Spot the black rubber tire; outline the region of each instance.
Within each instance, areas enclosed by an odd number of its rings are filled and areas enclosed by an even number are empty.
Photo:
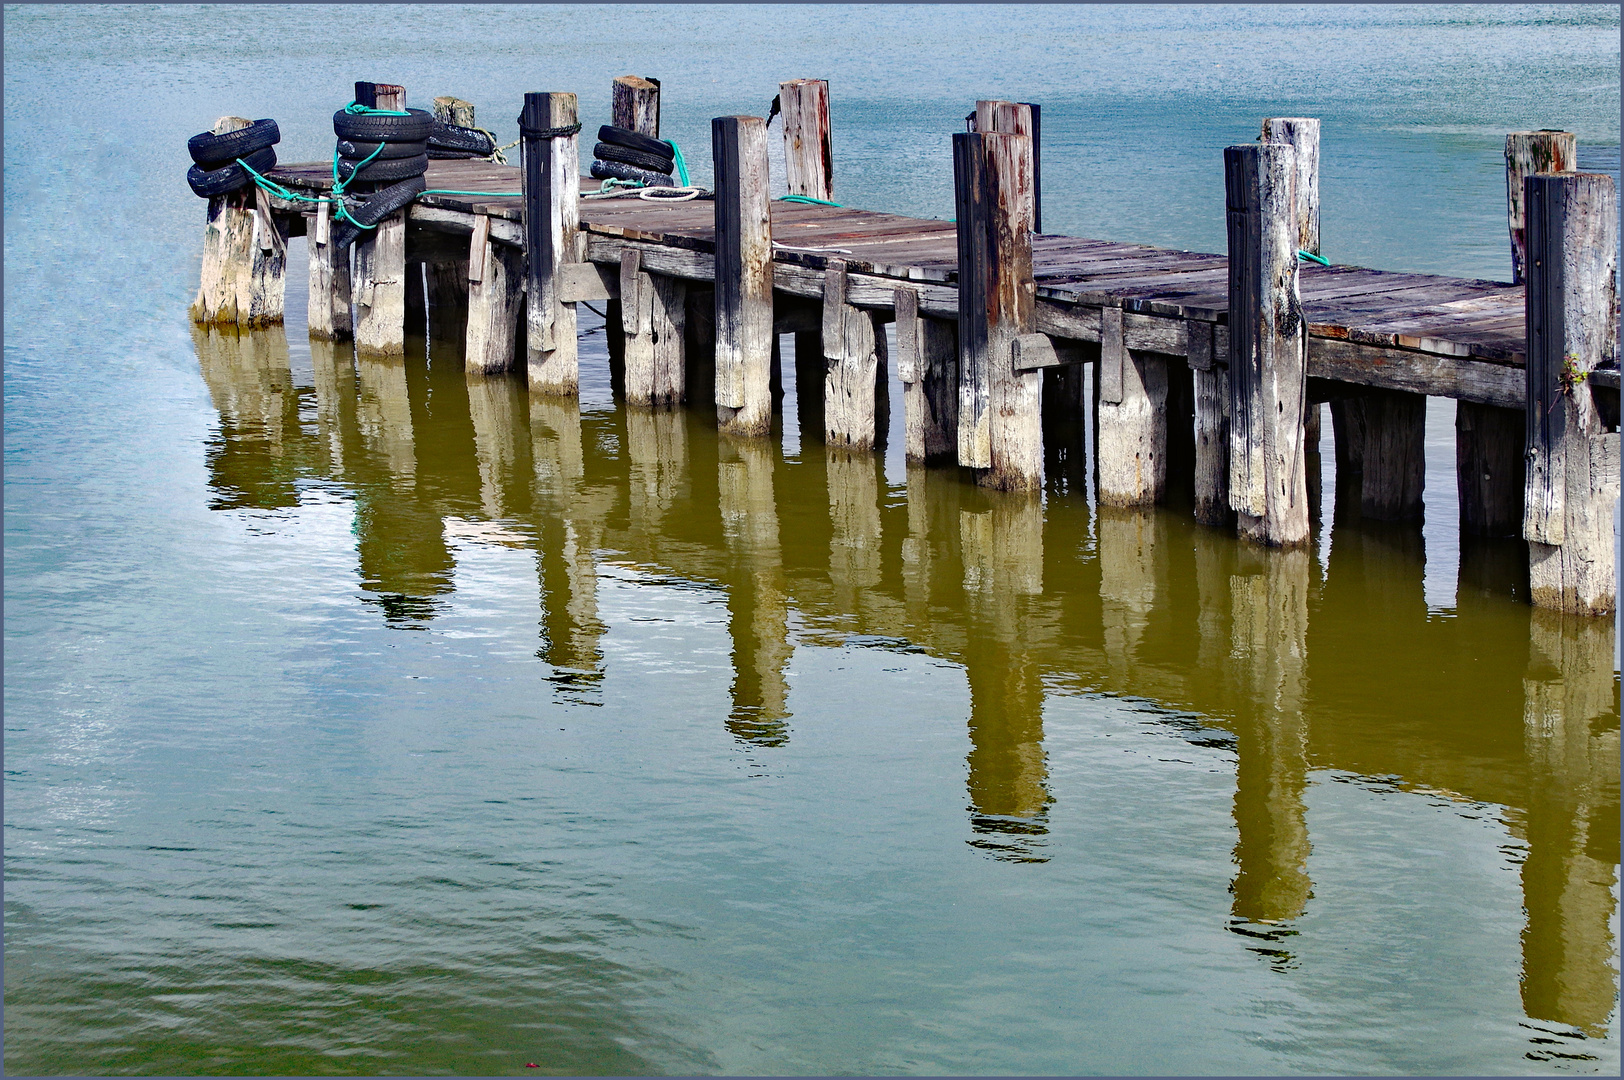
[[[441,149],[429,144],[426,153],[429,160],[452,160],[485,159],[488,155],[470,151]]]
[[[188,140],[188,149],[193,161],[208,170],[218,168],[225,164],[276,144],[281,140],[277,123],[272,119],[262,119],[253,122],[249,127],[219,135],[207,132],[195,135]]]
[[[375,225],[386,216],[410,204],[417,195],[426,189],[426,182],[423,177],[417,176],[402,181],[372,194],[359,206],[348,211],[354,219],[364,225]],[[362,231],[345,220],[334,223],[332,235],[334,243],[341,249],[348,246],[360,237]]]
[[[636,168],[622,163],[593,160],[589,170],[591,176],[598,179],[619,179],[639,182],[648,187],[675,187],[675,183],[669,175]]]
[[[340,110],[334,114],[333,129],[337,138],[355,141],[382,142],[414,142],[427,140],[435,122],[431,114],[422,109],[408,109],[408,117],[353,114]]]
[[[212,170],[206,170],[200,165],[194,165],[188,170],[187,180],[195,194],[204,198],[211,198],[238,190],[252,183],[252,177],[238,164],[234,162],[226,166]],[[246,163],[262,174],[275,166],[277,160],[274,149],[266,147],[242,158]]]
[[[352,176],[357,181],[377,182],[396,181],[412,177],[422,176],[426,170],[429,160],[425,153],[414,157],[373,161],[357,169],[359,162],[341,157],[338,162],[338,172],[341,179],[349,180]]]
[[[608,143],[600,142],[595,145],[593,152],[595,157],[600,160],[617,162],[669,175],[674,171],[674,160],[669,157],[663,157]]]
[[[673,150],[667,143],[631,130],[611,125],[604,125],[599,128],[598,141],[669,158],[673,156]]]
[[[437,149],[473,152],[479,156],[489,156],[495,148],[494,141],[483,131],[445,124],[436,120],[428,141],[429,146]]]
[[[381,150],[373,160],[377,161],[419,156],[426,152],[428,145],[425,141],[405,142],[373,142],[341,139],[336,142],[336,151],[340,157],[354,161],[366,160],[375,151]]]

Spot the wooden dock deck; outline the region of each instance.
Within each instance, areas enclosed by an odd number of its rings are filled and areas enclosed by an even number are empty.
[[[1309,320],[1311,377],[1518,409],[1524,406],[1524,288],[1509,283],[1306,263],[1300,269],[1303,307]],[[1229,308],[1227,256],[1057,235],[1036,235],[1032,241],[1040,329],[1061,338],[1098,343],[1098,310],[1109,305],[1124,310],[1126,347],[1187,358],[1186,319],[1223,325]],[[883,279],[920,284],[920,311],[946,318],[957,316],[958,253],[955,223],[850,208],[779,202],[771,209],[775,292],[819,300],[830,259],[839,259],[856,279],[852,295],[855,306],[890,309],[893,293]],[[580,224],[589,234],[588,259],[617,266],[624,249],[638,247],[649,270],[698,281],[713,281],[714,209],[708,200],[665,204],[633,198],[580,202]],[[407,219],[427,228],[470,234],[476,215],[492,218],[492,240],[521,245],[522,198],[425,195],[412,206]],[[429,189],[502,192],[520,189],[520,169],[478,161],[431,161],[426,178]],[[270,175],[291,189],[319,192],[332,189],[332,162],[281,165]],[[600,181],[582,177],[581,193],[598,192]],[[277,202],[276,209],[295,212],[296,204]]]

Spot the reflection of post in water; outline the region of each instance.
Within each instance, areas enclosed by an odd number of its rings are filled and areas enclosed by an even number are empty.
[[[1307,730],[1304,715],[1310,553],[1305,550],[1246,549],[1240,553],[1240,572],[1231,577],[1231,653],[1241,691],[1236,720],[1238,763],[1234,811],[1239,838],[1233,854],[1239,870],[1231,886],[1236,931],[1277,940],[1281,934],[1247,927],[1242,923],[1279,924],[1301,916],[1312,893],[1306,864],[1310,849],[1303,799],[1307,768]],[[1290,957],[1276,950],[1259,948],[1260,952],[1284,960]]]
[[[358,356],[356,365],[359,387],[357,417],[364,445],[370,453],[381,458],[394,483],[403,491],[415,487],[416,455],[405,358],[401,357]]]
[[[470,371],[466,375],[469,409],[473,430],[483,512],[490,518],[513,517],[527,501],[520,496],[529,479],[529,439],[520,437],[526,427],[526,388],[524,382],[508,373],[488,374]]]
[[[598,617],[595,549],[601,525],[582,489],[584,472],[580,407],[576,397],[529,395],[529,405],[535,485],[534,507],[539,545],[538,559],[543,598],[541,659],[559,670],[553,680],[563,686],[588,687],[602,680],[602,653],[599,639],[606,629]]]
[[[901,547],[903,593],[909,622],[917,638],[925,640],[933,626],[930,608],[934,589],[943,591],[938,601],[953,604],[962,583],[954,565],[960,540],[958,527],[960,482],[954,473],[910,463],[907,467],[907,534]]]
[[[626,428],[625,443],[629,468],[628,502],[631,527],[650,537],[660,536],[662,521],[688,487],[688,441],[687,418],[681,409],[650,409],[628,405],[624,410]]]
[[[357,389],[352,347],[347,343],[339,345],[331,341],[312,337],[310,341],[313,374],[317,403],[317,426],[320,440],[326,449],[329,467],[334,475],[342,475],[345,463],[344,445],[346,433],[355,431],[357,423]]]
[[[967,757],[971,823],[976,836],[969,843],[1007,861],[1047,861],[1033,846],[1047,831],[1047,807],[1053,801],[1048,789],[1042,718],[1044,692],[1041,667],[1034,658],[1034,627],[1024,598],[1041,594],[1043,556],[1042,505],[1035,493],[985,491],[977,493],[986,508],[959,512],[966,598],[973,619],[963,652],[971,699],[970,751]]]
[[[722,437],[719,447],[718,482],[720,511],[726,544],[737,569],[729,585],[728,604],[734,675],[731,712],[726,726],[739,740],[768,747],[782,745],[788,740],[787,682],[784,674],[793,650],[788,639],[788,607],[782,566],[773,479],[774,450],[756,440],[734,440]]]
[[[1521,870],[1527,921],[1523,934],[1522,1004],[1528,1017],[1569,1025],[1592,1037],[1603,1035],[1617,996],[1616,945],[1610,928],[1615,906],[1612,888],[1619,860],[1620,834],[1618,685],[1613,673],[1613,622],[1532,610],[1530,661],[1525,681],[1524,736],[1531,780],[1527,816],[1527,858]]]
[[[881,519],[879,503],[882,458],[866,450],[852,451],[826,446],[825,453],[830,518],[832,529],[830,544],[830,579],[835,588],[836,603],[842,611],[856,612],[861,593],[878,585],[881,577]]]
[[[1164,534],[1167,528],[1161,515],[1152,508],[1124,508],[1101,505],[1097,508],[1097,529],[1100,575],[1101,614],[1106,659],[1113,675],[1125,679],[1135,666],[1136,656],[1157,603],[1157,580],[1167,580],[1166,562],[1169,555]]]
[[[240,332],[233,327],[209,328],[193,325],[192,332],[201,372],[220,418],[220,435],[210,441],[206,454],[212,509],[292,507],[299,503],[295,485],[304,439],[299,424],[297,393],[292,382],[287,341],[281,326]]]

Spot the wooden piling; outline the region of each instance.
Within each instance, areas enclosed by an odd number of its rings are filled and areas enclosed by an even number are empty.
[[[516,341],[520,315],[524,308],[523,282],[525,259],[522,249],[494,243],[490,236],[491,218],[487,215],[476,215],[470,246],[468,269],[468,309],[465,344],[465,365],[467,370],[486,374],[511,370],[515,365]]]
[[[577,304],[561,300],[561,280],[565,265],[585,260],[585,238],[579,229],[578,99],[571,93],[528,92],[520,119],[523,155],[523,223],[527,261],[526,336],[529,389],[542,394],[572,396],[578,394]]]
[[[660,81],[631,75],[614,78],[611,89],[611,124],[657,139],[660,137]]]
[[[1263,121],[1260,141],[1264,143],[1278,143],[1292,146],[1296,151],[1294,178],[1294,202],[1297,232],[1296,244],[1298,249],[1313,254],[1320,254],[1319,197],[1320,121],[1314,118],[1268,118]]]
[[[833,200],[833,168],[828,84],[826,80],[810,79],[794,79],[780,84],[779,100],[782,109],[786,183],[787,193],[825,200]]]
[[[879,403],[886,391],[887,351],[886,337],[878,312],[857,307],[847,302],[847,274],[844,260],[830,259],[824,274],[822,350],[825,359],[824,424],[826,444],[868,450],[884,439],[878,427]]]
[[[744,436],[767,436],[771,430],[770,370],[773,341],[772,250],[765,121],[755,116],[716,117],[712,122],[715,197],[715,396],[719,425],[724,432]]]
[[[1234,520],[1228,497],[1229,461],[1229,394],[1227,358],[1215,356],[1213,324],[1189,319],[1186,323],[1187,357],[1193,380],[1195,457],[1194,470],[1194,517],[1202,524],[1230,527]]]
[[[453,96],[438,96],[433,99],[433,114],[441,123],[466,128],[474,128],[476,124],[475,107],[472,103]]]
[[[1306,544],[1310,532],[1304,464],[1302,413],[1306,405],[1306,331],[1298,289],[1295,185],[1296,149],[1281,142],[1228,147],[1225,151],[1229,296],[1228,333],[1229,347],[1231,439],[1229,497],[1242,536],[1270,546]]]
[[[957,373],[957,324],[919,316],[917,291],[901,285],[894,292],[895,325],[898,375],[904,387],[906,461],[919,464],[951,458],[956,453]]]
[[[373,229],[364,231],[354,245],[354,296],[355,312],[354,335],[358,354],[373,356],[403,356],[405,350],[406,261],[406,221],[403,209],[389,215]],[[356,101],[379,109],[402,110],[406,109],[406,90],[396,84],[356,83]]]
[[[1124,341],[1122,308],[1110,306],[1101,308],[1101,352],[1095,388],[1095,475],[1097,498],[1101,505],[1128,507],[1153,505],[1161,500],[1166,482],[1167,403],[1168,377],[1165,356],[1129,352]]]
[[[1527,424],[1523,411],[1464,401],[1456,402],[1456,439],[1460,529],[1464,536],[1511,537],[1520,535],[1523,513],[1524,466],[1523,447]]]
[[[651,274],[641,268],[640,252],[632,248],[623,252],[620,267],[620,301],[618,307],[623,344],[625,401],[634,405],[673,405],[683,400],[685,387],[685,363],[686,285],[677,278]]]
[[[1426,400],[1424,395],[1392,390],[1372,390],[1360,396],[1363,442],[1361,454],[1361,516],[1368,519],[1386,521],[1419,521],[1423,518],[1424,459]]]
[[[1617,293],[1618,203],[1613,180],[1601,174],[1565,173],[1528,176],[1525,180],[1527,261],[1526,430],[1527,457],[1523,535],[1530,543],[1530,594],[1534,605],[1582,614],[1603,614],[1616,609],[1616,590],[1612,520],[1619,489],[1619,432],[1607,430],[1598,413],[1587,375],[1605,362],[1615,363],[1618,354]]]
[[[287,229],[276,221],[256,185],[251,186],[209,199],[198,296],[191,307],[191,317],[196,324],[258,327],[283,322]],[[211,131],[219,135],[249,127],[252,122],[242,117],[219,117]]]
[[[1576,136],[1572,133],[1548,129],[1534,131],[1515,132],[1507,135],[1505,147],[1509,231],[1512,260],[1512,283],[1521,284],[1527,280],[1526,253],[1525,179],[1535,174],[1567,172],[1574,169],[1577,155]]]
[[[332,221],[330,204],[324,201],[317,205],[306,230],[308,239],[308,292],[307,315],[309,337],[326,341],[350,340],[353,333],[351,303],[351,282],[350,251],[348,247],[339,247],[331,242]]]
[[[1034,490],[1041,482],[1041,372],[1014,370],[1012,352],[1015,338],[1035,331],[1035,286],[1032,267],[1031,141],[1028,136],[995,132],[972,132],[953,135],[959,264],[959,372],[958,447],[960,464],[982,470],[977,479],[988,486],[1013,490]]]

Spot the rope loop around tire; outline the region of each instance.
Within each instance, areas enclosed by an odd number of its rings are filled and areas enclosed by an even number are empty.
[[[522,137],[527,138],[551,139],[571,136],[579,133],[582,127],[580,123],[558,127],[534,128],[526,126],[521,121],[520,128]]]

